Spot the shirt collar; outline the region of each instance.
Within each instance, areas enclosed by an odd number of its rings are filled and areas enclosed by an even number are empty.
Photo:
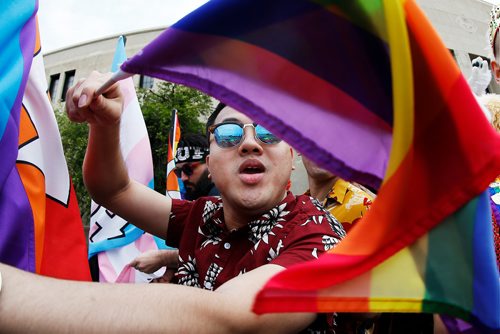
[[[274,207],[256,219],[249,223],[249,225],[259,225],[266,224],[271,220],[277,220],[272,222],[275,224],[281,221],[281,215],[285,214],[285,210],[289,212],[294,208],[292,204],[295,200],[295,196],[291,192],[287,192],[285,198]],[[224,220],[223,207],[223,203],[220,197],[217,201],[213,201],[217,207],[210,219],[202,223],[200,227],[206,236],[216,236],[213,234],[219,234],[223,231],[227,231]],[[259,240],[262,236],[262,232],[261,229],[250,228],[249,233],[250,237],[255,240]]]
[[[205,204],[203,215],[209,215],[209,218],[205,220],[202,216],[202,222],[200,227],[204,234],[208,236],[217,235],[225,229],[223,210],[223,203],[220,197],[212,197],[206,201]],[[213,211],[210,214],[209,211]]]
[[[336,181],[334,183],[329,192],[326,196],[324,201],[322,203],[324,207],[328,202],[332,202],[333,201],[342,204],[349,189],[349,182],[337,177]],[[311,196],[309,188],[304,194],[304,195]]]
[[[343,204],[346,195],[349,190],[349,182],[346,181],[338,177],[331,189],[326,198],[326,201],[331,200],[333,200],[341,204]]]

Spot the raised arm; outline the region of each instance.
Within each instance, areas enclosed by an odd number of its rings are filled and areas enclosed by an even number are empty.
[[[101,74],[94,71],[87,79],[81,80],[73,87],[68,90],[66,98],[66,109],[69,119],[75,122],[87,122],[89,126],[89,139],[83,167],[83,174],[85,185],[95,202],[102,205],[137,226],[164,239],[171,207],[171,199],[162,195],[141,184],[130,179],[120,149],[120,122],[123,105],[123,97],[118,84],[113,85],[100,96],[95,96],[95,91],[109,78],[110,74]]]
[[[3,286],[0,295],[0,332],[35,332],[39,333],[94,332],[116,333],[125,331],[130,332],[199,333],[256,333],[260,332],[279,333],[294,333],[307,326],[314,318],[314,314],[277,314],[258,316],[251,312],[251,306],[256,293],[268,278],[284,268],[274,265],[266,265],[234,279],[225,284],[216,292],[170,284],[155,284],[143,285],[87,283],[58,280],[34,275],[0,264],[0,271],[3,277]]]

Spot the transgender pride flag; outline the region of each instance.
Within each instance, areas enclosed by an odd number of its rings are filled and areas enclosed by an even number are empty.
[[[146,233],[108,210],[92,201],[91,212],[91,225],[89,233],[89,258],[98,253],[99,277],[100,282],[134,283],[147,282],[151,279],[161,275],[163,273],[146,274],[136,270],[127,265],[132,260],[143,252],[166,247],[164,241]],[[130,78],[120,82],[120,87],[124,96],[124,109],[121,121],[121,150],[131,178],[151,188],[154,186],[152,156],[149,140],[145,123],[140,109],[132,79]],[[112,71],[116,71],[118,67],[126,58],[124,44],[124,38],[120,36],[113,61]]]

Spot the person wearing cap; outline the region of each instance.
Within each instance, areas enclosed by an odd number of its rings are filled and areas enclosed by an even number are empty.
[[[201,197],[210,196],[220,196],[219,192],[211,180],[207,165],[205,160],[209,153],[208,143],[205,136],[198,134],[187,134],[182,136],[179,142],[175,158],[176,168],[174,171],[179,179],[181,179],[186,190],[184,197],[187,200],[195,200]],[[140,271],[151,274],[163,267],[167,268],[163,276],[155,279],[153,282],[164,283],[172,282],[174,278],[174,273],[178,267],[178,250],[150,250],[139,255],[130,262],[130,266]]]
[[[168,244],[179,249],[178,284],[118,285],[70,282],[35,276],[5,265],[0,265],[4,285],[0,297],[0,328],[6,332],[22,332],[35,329],[39,332],[121,331],[138,332],[209,332],[226,333],[245,332],[294,333],[309,329],[321,333],[333,332],[331,317],[311,313],[290,313],[257,315],[252,312],[253,301],[258,292],[271,277],[295,264],[314,259],[337,245],[345,234],[341,224],[328,212],[308,196],[295,196],[286,190],[292,169],[293,149],[261,125],[231,107],[219,105],[206,123],[211,152],[205,159],[212,179],[220,193],[221,197],[203,197],[193,201],[171,199],[129,178],[120,150],[120,121],[124,96],[116,83],[99,96],[95,92],[110,76],[94,72],[67,91],[66,110],[71,121],[89,123],[89,139],[83,169],[85,183],[94,200],[145,231],[166,239]]]
[[[178,146],[175,159],[176,165],[175,173],[182,181],[186,190],[185,195],[185,199],[190,200],[195,200],[201,197],[208,196],[219,196],[220,194],[211,179],[206,162],[206,158],[209,153],[209,149],[207,141],[203,135],[197,134],[186,134],[180,139]]]

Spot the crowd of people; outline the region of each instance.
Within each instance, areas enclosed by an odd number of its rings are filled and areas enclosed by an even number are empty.
[[[35,330],[41,332],[74,331],[117,331],[121,330],[147,332],[227,332],[384,333],[384,317],[374,314],[322,314],[296,313],[256,315],[250,310],[255,296],[269,278],[292,265],[317,258],[337,245],[369,209],[376,196],[373,191],[360,184],[349,182],[323,169],[303,155],[302,160],[307,172],[309,188],[304,195],[294,195],[289,190],[294,151],[288,144],[238,110],[220,102],[207,121],[205,135],[193,134],[183,136],[176,154],[176,173],[185,185],[185,200],[171,199],[129,178],[120,150],[120,120],[122,113],[123,96],[117,84],[111,86],[101,96],[95,93],[110,76],[94,72],[68,90],[66,100],[66,112],[71,121],[89,123],[89,140],[83,168],[85,185],[94,200],[138,227],[163,239],[177,250],[161,250],[145,253],[132,261],[130,266],[150,274],[165,265],[168,269],[159,282],[168,284],[130,285],[124,286],[69,282],[34,276],[0,264],[3,281],[0,308],[0,324],[4,331]],[[475,58],[471,87],[478,96],[482,96],[490,81],[488,63]],[[491,64],[495,80],[500,83],[500,46],[498,34],[498,10],[496,10],[490,32],[493,57]],[[402,315],[400,319],[412,333],[431,333],[435,331],[432,316],[421,317],[417,320]],[[487,94],[482,101],[494,125],[500,130],[500,98]],[[500,259],[498,225],[494,223],[497,255]]]

